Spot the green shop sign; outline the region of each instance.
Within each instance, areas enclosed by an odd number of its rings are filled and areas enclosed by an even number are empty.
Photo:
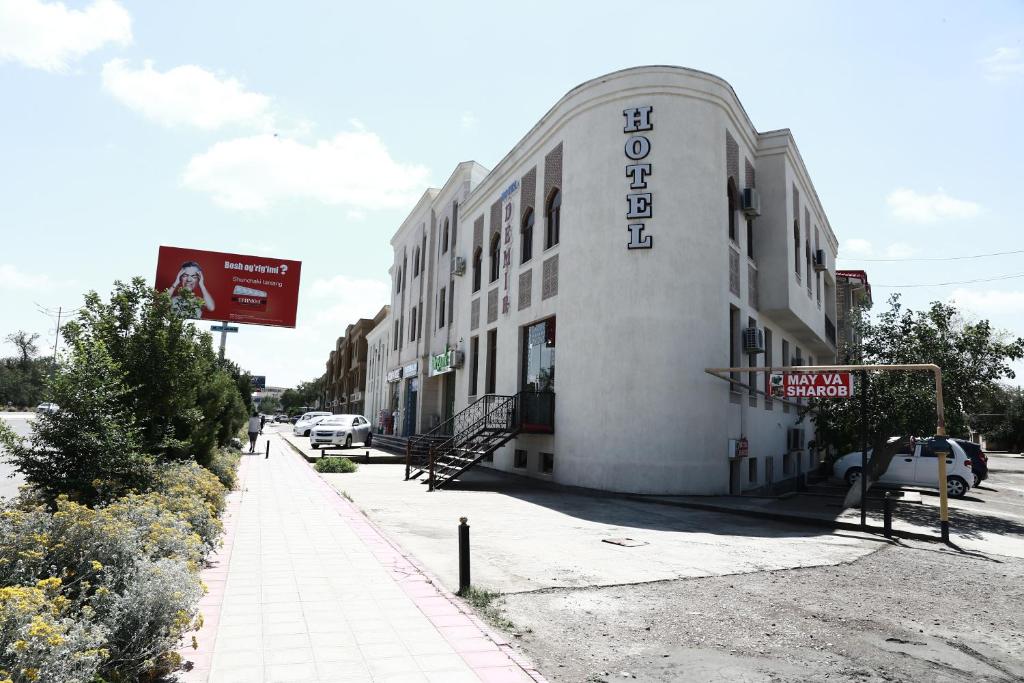
[[[435,376],[449,372],[454,369],[455,353],[455,349],[449,348],[444,353],[436,355],[432,355],[430,359],[430,376]]]

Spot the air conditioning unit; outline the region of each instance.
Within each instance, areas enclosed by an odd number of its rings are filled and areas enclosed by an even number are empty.
[[[457,368],[461,368],[464,363],[464,352],[459,350],[454,350],[452,357],[452,367]]]
[[[749,217],[755,217],[760,215],[760,202],[757,190],[753,188],[745,188],[742,193],[742,204],[741,209],[744,214]]]
[[[744,353],[749,354],[763,353],[765,350],[765,341],[763,329],[755,327],[744,328],[742,337]]]
[[[814,251],[813,267],[814,271],[823,271],[827,269],[825,251],[821,249],[818,249]]]
[[[456,256],[454,260],[453,271],[452,271],[454,275],[463,276],[466,270],[466,261],[464,257],[460,257]]]
[[[787,432],[787,451],[803,450],[805,446],[804,443],[804,430],[799,428],[789,428]]]

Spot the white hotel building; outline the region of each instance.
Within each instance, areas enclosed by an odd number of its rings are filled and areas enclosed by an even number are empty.
[[[588,81],[567,93],[490,172],[474,162],[461,163],[441,189],[428,189],[393,237],[391,314],[369,337],[379,346],[373,370],[376,391],[367,405],[397,414],[397,434],[461,430],[465,421],[444,422],[486,395],[520,396],[514,423],[484,465],[570,485],[633,493],[716,494],[753,490],[790,477],[814,464],[794,409],[704,373],[710,367],[829,363],[835,359],[835,260],[838,244],[789,129],[758,133],[729,84],[713,75],[678,67],[654,66],[626,69]],[[741,372],[735,379],[764,391],[766,377]],[[747,458],[732,457],[741,436],[750,444]]]

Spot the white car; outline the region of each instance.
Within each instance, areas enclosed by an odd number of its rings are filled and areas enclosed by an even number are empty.
[[[50,402],[45,402],[38,405],[36,409],[37,413],[50,414],[54,414],[59,410],[59,406],[57,404]]]
[[[934,437],[917,441],[913,444],[902,449],[894,455],[887,470],[879,479],[879,483],[906,485],[938,489],[938,466],[936,450],[949,451],[949,455],[946,460],[947,492],[949,496],[959,498],[965,496],[974,481],[974,476],[970,459],[964,451],[955,441],[941,437]],[[861,451],[856,451],[845,455],[836,460],[833,467],[835,475],[852,486],[859,481],[861,474]],[[869,462],[872,454],[869,449],[868,454]]]
[[[309,436],[311,428],[321,420],[332,415],[330,412],[318,411],[304,413],[296,422],[293,427],[293,434],[299,436]]]
[[[313,449],[329,445],[351,447],[354,442],[360,442],[369,447],[372,437],[371,423],[362,415],[346,414],[340,414],[325,418],[315,425],[310,435],[310,444]]]

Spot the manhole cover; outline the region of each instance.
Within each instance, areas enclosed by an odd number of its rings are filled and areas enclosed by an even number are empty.
[[[608,543],[621,546],[630,547],[647,545],[647,541],[642,541],[629,538],[612,538],[608,539],[602,539],[602,542]]]

